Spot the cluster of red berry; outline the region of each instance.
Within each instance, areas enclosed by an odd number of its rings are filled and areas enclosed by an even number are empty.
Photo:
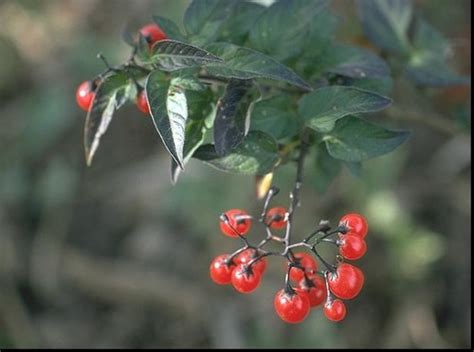
[[[76,91],[76,101],[79,107],[85,111],[88,112],[92,106],[92,103],[95,97],[95,93],[97,85],[95,80],[87,80],[80,84]],[[167,39],[166,35],[158,25],[154,24],[148,24],[140,29],[139,31],[146,40],[150,48],[151,48],[154,43],[161,40]],[[139,87],[136,102],[137,108],[146,115],[150,115],[150,109],[145,92],[142,87]]]
[[[368,224],[363,216],[353,213],[348,214],[342,217],[336,230],[331,232],[327,221],[322,221],[319,228],[308,236],[304,241],[293,244],[287,243],[285,238],[273,234],[271,230],[279,230],[288,226],[288,211],[282,207],[275,207],[262,214],[261,221],[266,226],[267,237],[256,246],[251,246],[246,237],[252,225],[252,216],[242,210],[232,209],[221,215],[220,228],[223,234],[233,238],[241,237],[245,245],[232,254],[222,254],[213,259],[210,266],[210,276],[214,282],[221,285],[230,284],[239,292],[244,293],[252,292],[258,287],[267,265],[265,257],[272,255],[279,255],[287,258],[288,271],[285,280],[285,287],[277,292],[274,299],[274,309],[282,320],[289,323],[300,323],[307,317],[311,309],[324,303],[323,310],[326,317],[333,321],[341,321],[346,316],[346,308],[343,300],[352,299],[358,295],[364,283],[364,275],[360,269],[348,263],[344,263],[343,259],[355,260],[361,258],[368,249],[365,240],[368,230]],[[338,246],[339,252],[337,267],[328,263],[316,251],[316,245],[322,242],[329,242]],[[264,244],[272,240],[284,244],[285,248],[283,252],[270,252],[263,249]],[[318,265],[313,255],[305,252],[293,252],[292,248],[306,247],[323,262],[328,270],[318,272]],[[309,241],[318,234],[322,234],[313,244]],[[332,235],[338,236],[334,239],[328,237]]]

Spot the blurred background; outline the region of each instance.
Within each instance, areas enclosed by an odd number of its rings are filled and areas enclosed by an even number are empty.
[[[471,220],[470,87],[417,90],[403,78],[395,79],[393,95],[395,106],[408,111],[415,106],[420,114],[379,117],[392,126],[414,131],[410,141],[393,153],[367,162],[359,179],[344,170],[324,194],[318,193],[313,181],[312,161],[308,159],[302,205],[296,216],[296,238],[312,230],[322,218],[334,223],[347,211],[358,211],[369,218],[368,254],[358,264],[366,274],[366,284],[359,298],[347,303],[348,315],[344,322],[336,324],[325,319],[321,309],[314,310],[304,323],[294,326],[282,323],[273,310],[273,294],[283,286],[283,259],[271,258],[266,276],[258,290],[248,296],[236,293],[232,287],[218,287],[209,279],[208,266],[214,255],[234,250],[241,244],[219,234],[218,215],[229,208],[244,208],[256,214],[261,205],[255,198],[254,178],[223,174],[192,159],[175,187],[169,182],[170,161],[150,120],[130,104],[121,109],[114,118],[91,167],[85,166],[82,137],[85,114],[75,103],[76,86],[104,69],[96,54],[102,52],[113,65],[126,60],[130,49],[119,37],[126,23],[144,24],[151,21],[151,14],[159,14],[179,22],[188,1],[62,0],[4,0],[0,2],[0,347],[315,347],[347,347],[356,348],[391,347],[471,347]],[[454,1],[416,1],[416,9],[454,43],[453,65],[466,76],[471,74],[471,1]],[[339,39],[368,46],[363,38],[352,1],[334,1],[331,6],[341,18]],[[273,181],[281,190],[274,205],[287,205],[295,169],[291,166],[280,168]],[[248,238],[257,243],[263,234],[255,230]]]

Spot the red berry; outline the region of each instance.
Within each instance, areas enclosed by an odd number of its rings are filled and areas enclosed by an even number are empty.
[[[338,266],[336,273],[330,273],[328,279],[328,284],[331,291],[338,297],[342,299],[351,299],[357,296],[361,290],[363,286],[364,282],[364,276],[362,271],[358,268],[350,264],[343,263]]]
[[[228,220],[228,224],[221,219],[220,224],[220,228],[222,232],[226,235],[230,237],[238,237],[237,231],[240,235],[244,235],[250,230],[251,224],[251,220],[248,218],[249,216],[245,211],[237,209],[233,209],[226,212],[225,214]]]
[[[223,285],[231,283],[232,272],[234,271],[235,265],[233,262],[229,264],[227,263],[228,255],[222,254],[213,259],[210,266],[210,275],[212,280],[219,285]]]
[[[309,281],[304,278],[300,281],[299,286],[303,291],[307,293],[310,303],[310,307],[314,307],[318,306],[324,302],[327,296],[326,288],[325,285],[325,281],[322,277],[318,275],[310,279]]]
[[[356,260],[360,258],[365,254],[367,250],[367,246],[365,240],[361,237],[354,235],[340,235],[339,244],[339,251],[342,256],[347,259],[352,260]]]
[[[95,93],[93,89],[93,82],[91,81],[83,81],[85,82],[81,83],[77,89],[76,94],[76,101],[80,108],[86,111],[90,111],[89,110],[92,105],[92,102],[95,96]]]
[[[145,114],[149,115],[150,113],[150,109],[147,98],[145,90],[143,90],[137,95],[136,104],[139,110]]]
[[[278,291],[275,296],[274,301],[274,307],[276,312],[280,318],[284,321],[288,323],[299,323],[303,321],[308,315],[310,310],[310,302],[307,294],[300,289],[296,288],[293,293],[288,293],[283,289]]]
[[[261,273],[257,270],[248,267],[244,264],[239,264],[233,271],[231,280],[233,285],[236,290],[242,293],[249,293],[255,290],[258,286],[260,282],[261,277]]]
[[[348,235],[355,235],[363,238],[367,235],[368,231],[368,224],[366,219],[362,215],[354,213],[349,213],[342,217],[340,221],[339,226],[343,225],[348,228],[348,232],[345,233]]]
[[[346,315],[346,309],[345,305],[342,300],[336,299],[334,300],[330,300],[325,303],[323,310],[324,314],[329,320],[336,321],[340,321],[344,319]]]
[[[140,32],[145,38],[149,44],[149,48],[150,47],[156,42],[162,40],[167,39],[166,35],[158,25],[154,24],[148,24],[143,27],[139,30]]]
[[[305,273],[306,271],[307,276],[312,277],[314,276],[317,270],[317,264],[314,258],[310,254],[302,252],[294,254],[296,260],[299,265],[305,268]],[[304,278],[304,273],[301,269],[296,267],[292,267],[290,271],[290,279],[298,282]]]
[[[237,264],[242,263],[242,264],[246,264],[258,256],[257,252],[255,249],[249,248],[240,253],[240,254],[236,256],[235,261]],[[254,269],[258,271],[262,274],[263,274],[266,268],[266,258],[262,258],[252,264],[252,269]]]
[[[286,214],[287,212],[285,208],[281,207],[275,207],[270,209],[267,213],[266,218],[266,222],[268,225],[269,223],[271,228],[276,229],[281,229],[285,227],[287,223]]]

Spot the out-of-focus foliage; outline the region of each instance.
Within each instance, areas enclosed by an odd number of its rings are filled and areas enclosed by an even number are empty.
[[[269,299],[282,285],[282,262],[272,261],[261,287],[250,296],[237,295],[232,288],[216,287],[208,277],[208,265],[214,254],[234,249],[232,241],[218,233],[218,214],[232,207],[246,208],[256,214],[259,210],[253,177],[223,174],[191,159],[176,188],[169,183],[169,156],[158,142],[151,119],[144,117],[132,106],[124,106],[111,125],[93,166],[86,168],[82,147],[84,115],[75,105],[74,95],[77,84],[103,70],[103,64],[94,56],[101,51],[113,65],[126,59],[130,48],[119,39],[125,25],[133,29],[152,21],[152,13],[179,22],[188,1],[58,0],[42,1],[1,1],[0,7],[0,347],[417,347],[469,347],[471,318],[470,183],[470,100],[468,87],[420,88],[410,78],[427,77],[425,73],[409,74],[420,58],[384,52],[369,42],[357,17],[357,2],[333,1],[330,11],[337,17],[324,16],[326,30],[338,22],[337,38],[346,45],[341,50],[354,50],[353,60],[328,68],[328,61],[320,60],[297,68],[297,72],[315,76],[329,69],[336,75],[344,72],[343,84],[387,94],[396,102],[382,117],[388,129],[410,129],[413,137],[396,152],[366,162],[363,167],[344,160],[323,169],[317,165],[328,165],[326,149],[315,149],[309,157],[302,204],[296,216],[296,235],[314,227],[321,217],[335,222],[347,211],[359,211],[369,218],[368,254],[359,262],[366,275],[366,285],[357,301],[348,302],[349,317],[341,324],[329,323],[319,310],[298,326],[285,325],[276,317]],[[423,18],[413,43],[420,52],[435,52],[450,44],[450,52],[441,58],[463,76],[470,76],[470,1],[423,0],[414,2],[411,16]],[[393,82],[347,76],[362,56],[374,59],[373,52],[387,59],[392,69]],[[282,188],[275,201],[286,206],[295,168],[288,164],[275,173],[272,183]],[[234,21],[254,29],[254,18],[264,10],[258,5],[247,10],[248,16],[228,20],[219,35],[240,40],[242,34],[228,29]],[[322,29],[310,24],[307,39],[323,41]],[[265,120],[265,100],[254,106],[261,120]],[[280,136],[291,131],[291,126],[286,130],[265,131]],[[425,37],[436,38],[428,48],[423,46]],[[323,51],[306,54],[326,58]],[[292,55],[278,59],[291,64]],[[294,50],[305,47],[304,43],[295,43]],[[259,41],[255,33],[250,42]],[[339,173],[332,183],[326,181]]]

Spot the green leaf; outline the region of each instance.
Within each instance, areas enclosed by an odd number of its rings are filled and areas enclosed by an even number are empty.
[[[390,76],[390,69],[384,60],[367,50],[360,48],[347,45],[337,44],[328,49],[321,58],[325,62],[327,63],[325,70],[327,72],[333,73],[352,78],[384,78]]]
[[[454,71],[445,63],[434,57],[420,55],[412,57],[406,68],[407,75],[419,85],[422,86],[439,87],[455,85],[470,85],[470,77],[460,75]]]
[[[264,175],[271,171],[276,166],[280,159],[278,153],[278,147],[274,139],[270,136],[262,132],[256,131],[251,131],[246,137],[242,143],[231,153],[223,157],[219,156],[216,152],[214,146],[210,144],[204,145],[198,148],[194,155],[194,157],[203,161],[216,169],[227,172],[250,175]]]
[[[283,65],[272,58],[256,51],[228,43],[214,43],[207,46],[207,50],[226,61],[222,64],[216,64],[212,63],[207,65],[208,72],[212,75],[221,77],[241,79],[262,78],[266,78],[285,82],[299,87],[306,90],[311,90],[311,86],[307,83],[289,68]]]
[[[216,39],[216,41],[224,41],[236,44],[243,44],[246,40],[250,31],[261,14],[265,11],[266,7],[253,2],[243,1],[239,1],[232,16],[224,23],[219,32],[219,35]]]
[[[300,100],[299,107],[299,114],[305,121],[307,126],[317,131],[326,132],[331,130],[338,119],[351,114],[373,112],[381,110],[389,106],[392,102],[390,98],[371,92],[352,87],[340,86],[330,86],[319,89],[307,94]]]
[[[172,85],[163,80],[163,74],[159,71],[155,69],[148,77],[145,84],[146,93],[155,127],[159,134],[166,148],[172,157],[181,168],[183,168],[183,150],[185,139],[185,126],[188,115],[186,97],[183,89]]]
[[[145,37],[139,32],[137,33],[138,37],[137,46],[137,51],[136,55],[140,61],[141,61],[145,63],[150,62],[151,58],[151,53],[150,46],[148,42]]]
[[[452,52],[449,42],[445,37],[420,17],[416,22],[415,32],[413,42],[414,49],[408,62],[406,69],[407,75],[419,85],[426,86],[442,86],[470,84],[470,78],[465,76],[460,75],[450,68],[446,62],[448,57]]]
[[[320,53],[329,44],[334,41],[335,34],[339,20],[338,18],[331,13],[328,9],[325,9],[316,15],[310,23],[307,34],[305,36],[304,51],[300,54],[305,57],[313,58]]]
[[[222,156],[229,153],[241,143],[248,131],[248,123],[249,119],[248,112],[251,102],[252,95],[251,94],[252,80],[239,80],[231,79],[227,86],[223,97],[219,99],[214,124],[214,140],[216,153]]]
[[[362,163],[360,162],[354,162],[342,161],[342,163],[349,171],[352,176],[357,177],[361,177],[362,173]]]
[[[184,16],[184,24],[186,31],[190,36],[190,41],[199,45],[201,45],[212,42],[216,39],[226,21],[230,19],[233,14],[238,3],[238,0],[228,0],[224,1],[220,0],[193,0],[187,9]]]
[[[257,130],[262,131],[272,136],[278,140],[284,138],[293,136],[297,134],[299,130],[299,122],[295,107],[290,97],[282,94],[263,100],[257,102],[252,110],[251,119],[250,130]]]
[[[185,68],[204,65],[211,63],[221,63],[224,61],[216,56],[204,50],[197,47],[173,40],[163,40],[155,43],[152,48],[152,55],[150,59],[151,62],[158,65],[161,70],[168,71],[172,71]]]
[[[115,112],[126,100],[128,91],[130,84],[128,77],[122,72],[113,74],[104,78],[104,80],[100,83],[96,89],[96,93],[91,108],[86,117],[84,133],[84,145],[87,165],[91,165],[95,153],[99,145],[101,137],[105,134]]]
[[[193,120],[204,120],[209,116],[215,105],[215,99],[214,94],[211,89],[208,88],[202,91],[198,91],[186,90],[187,105],[188,103],[189,118]]]
[[[193,76],[178,76],[171,79],[171,83],[172,85],[181,87],[186,90],[201,91],[205,90],[207,88],[205,84],[203,84],[200,80]]]
[[[393,81],[390,76],[383,78],[368,78],[362,79],[348,78],[344,78],[342,85],[351,86],[365,90],[371,91],[385,96],[389,95],[392,91],[393,87]]]
[[[358,162],[379,156],[390,152],[406,141],[410,133],[407,131],[396,131],[387,129],[383,127],[352,116],[348,116],[338,121],[334,129],[331,133],[325,135],[323,139],[330,155],[334,158],[350,162]]]
[[[250,33],[250,44],[253,48],[257,48],[263,52],[271,55],[279,60],[284,60],[299,53],[303,46],[308,27],[318,13],[329,4],[327,0],[281,0],[274,3],[269,7],[265,11],[254,24]]]
[[[198,121],[188,120],[186,124],[185,133],[185,141],[183,151],[183,165],[185,165],[191,158],[193,154],[203,143],[206,129],[204,125],[204,121]],[[181,172],[181,169],[173,158],[171,160],[171,182],[175,184]]]
[[[153,16],[153,20],[163,31],[166,35],[166,37],[170,39],[180,41],[185,43],[186,39],[177,25],[172,21],[166,18],[159,16],[154,15],[156,16]]]
[[[412,0],[357,0],[359,13],[365,34],[378,47],[394,53],[405,54],[410,51],[410,44],[408,38],[408,32],[413,16]]]
[[[320,193],[324,193],[327,189],[333,180],[337,177],[340,172],[341,168],[341,161],[333,158],[328,154],[327,150],[324,145],[320,144],[317,148],[317,152],[315,160],[315,164],[314,183],[316,188]]]

